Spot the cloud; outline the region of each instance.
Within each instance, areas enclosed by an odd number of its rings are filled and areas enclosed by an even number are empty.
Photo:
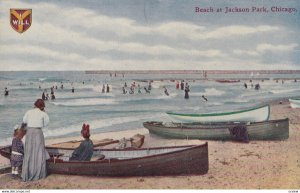
[[[216,39],[234,36],[242,36],[260,33],[267,32],[274,32],[280,29],[279,27],[273,26],[263,25],[255,27],[249,26],[241,26],[232,25],[234,26],[230,26],[222,27],[218,28],[210,32],[207,32],[203,34],[202,39]]]
[[[244,50],[237,49],[233,50],[233,53],[237,55],[246,55],[253,56],[257,56],[260,54],[258,52],[254,51],[250,51]]]
[[[292,43],[290,44],[285,44],[287,45],[282,44],[278,45],[268,44],[261,44],[257,45],[256,50],[259,52],[263,53],[267,51],[276,52],[282,52],[280,51],[285,52],[292,51],[294,48],[298,46],[298,44],[296,43]]]
[[[9,63],[9,69],[44,70],[58,69],[62,70],[107,69],[117,69],[124,68],[124,70],[133,69],[175,69],[232,68],[240,68],[241,61],[239,57],[244,55],[255,56],[257,60],[248,60],[249,63],[259,64],[259,57],[269,51],[284,51],[289,52],[299,44],[284,44],[280,43],[274,44],[270,43],[266,44],[261,44],[260,37],[284,33],[286,29],[282,26],[270,25],[249,26],[245,25],[228,25],[220,26],[206,25],[184,21],[162,21],[161,23],[149,24],[140,23],[129,18],[117,16],[107,16],[92,10],[79,7],[70,7],[66,8],[56,3],[29,3],[17,1],[1,1],[0,24],[7,27],[0,28],[0,58],[0,70],[6,70]],[[11,29],[7,15],[4,11],[8,11],[10,7],[29,7],[33,9],[33,22],[31,28],[23,34],[18,34]],[[230,48],[232,42],[238,42],[232,52]],[[32,58],[24,61],[25,56]]]
[[[269,51],[270,52],[285,52],[298,51],[294,49],[299,45],[297,43],[283,44],[277,45],[264,43],[262,44],[258,44],[254,50],[245,50],[237,49],[233,50],[233,53],[237,55],[242,55],[257,56],[262,55]]]
[[[28,57],[37,56],[50,58],[58,60],[68,60],[74,62],[80,60],[85,60],[86,58],[78,54],[72,53],[63,53],[55,51],[45,48],[38,46],[28,45],[24,46],[13,44],[15,45],[12,45],[0,46],[1,54],[4,55],[9,55],[13,56],[21,54],[28,56]]]

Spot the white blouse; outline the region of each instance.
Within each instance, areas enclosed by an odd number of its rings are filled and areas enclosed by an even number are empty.
[[[41,128],[47,126],[49,123],[49,116],[43,111],[42,111],[38,108],[33,108],[35,109],[28,110],[25,114],[23,118],[23,123],[26,123],[27,125],[27,127],[37,127]]]

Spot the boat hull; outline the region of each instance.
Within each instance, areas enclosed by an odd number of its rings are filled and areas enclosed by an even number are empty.
[[[206,140],[233,140],[234,138],[231,134],[229,128],[245,126],[248,132],[249,140],[283,140],[289,138],[289,119],[283,119],[279,120],[276,120],[260,122],[248,123],[213,123],[209,124],[193,123],[176,124],[173,126],[165,126],[160,122],[143,122],[144,127],[148,129],[150,133],[156,134],[162,136],[169,138],[199,139]]]
[[[197,175],[206,174],[209,168],[208,161],[208,144],[206,143],[202,145],[184,146],[172,147],[150,148],[146,149],[146,148],[135,150],[101,150],[102,153],[115,154],[125,153],[129,155],[134,155],[140,153],[144,153],[156,151],[161,151],[165,148],[172,150],[172,148],[179,148],[178,150],[160,154],[126,159],[106,159],[98,161],[63,161],[59,160],[53,161],[47,161],[48,173],[57,174],[78,175],[101,176],[163,176],[170,175],[168,176],[177,175]],[[62,153],[68,150],[53,148],[52,149],[46,148],[50,154]],[[6,155],[5,158],[10,154],[0,149],[1,155]]]
[[[291,108],[300,108],[300,99],[289,99],[290,104]]]
[[[178,121],[185,122],[227,122],[231,121],[248,122],[258,122],[265,121],[269,120],[270,112],[270,107],[271,106],[267,105],[266,106],[245,110],[233,112],[220,113],[202,114],[181,114],[179,113],[167,112],[168,116],[169,115],[173,118]]]

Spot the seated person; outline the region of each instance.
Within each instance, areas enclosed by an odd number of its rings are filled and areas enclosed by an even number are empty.
[[[89,127],[88,123],[87,125],[83,124],[81,132],[81,134],[84,139],[81,143],[79,147],[75,149],[73,153],[72,154],[71,158],[68,160],[73,161],[90,161],[93,154],[93,143],[89,138],[90,136]]]

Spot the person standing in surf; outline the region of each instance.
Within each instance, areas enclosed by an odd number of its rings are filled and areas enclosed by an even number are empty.
[[[182,80],[180,86],[182,91],[183,89],[184,91],[184,80]]]
[[[176,81],[176,89],[179,89],[179,83],[180,82]]]
[[[103,83],[102,92],[103,93],[105,93],[105,85]]]
[[[21,178],[22,176],[23,181],[32,181],[41,179],[47,177],[46,160],[50,158],[48,153],[45,148],[45,143],[42,128],[49,124],[49,117],[45,111],[45,102],[41,99],[37,99],[34,104],[34,109],[28,110],[23,117],[23,121],[22,128],[26,128],[26,136],[24,150],[24,156],[22,169],[22,173]]]
[[[109,93],[110,92],[110,88],[108,84],[107,84],[106,88],[106,92]]]
[[[184,98],[187,99],[189,99],[189,94],[188,94],[190,91],[189,86],[186,82],[185,90],[184,88],[185,94]]]
[[[4,96],[8,96],[9,94],[9,92],[6,86],[5,89]]]

